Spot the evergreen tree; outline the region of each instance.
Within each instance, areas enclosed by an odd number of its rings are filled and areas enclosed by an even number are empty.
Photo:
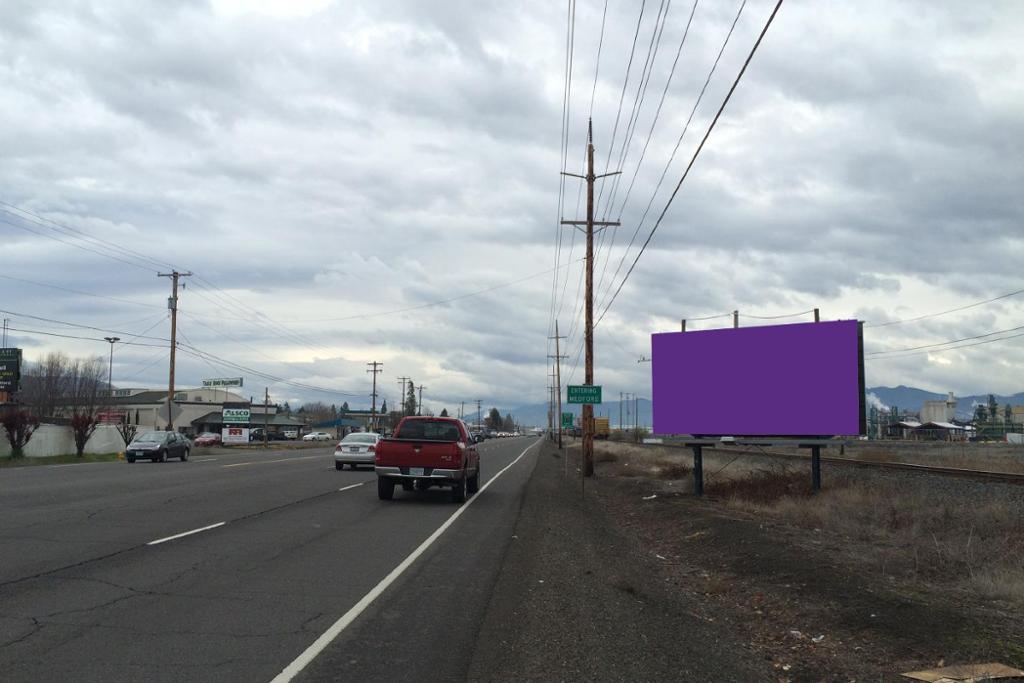
[[[486,421],[487,427],[494,430],[502,430],[503,422],[500,412],[496,408],[492,407],[489,412]]]
[[[415,415],[416,413],[417,401],[414,383],[410,380],[408,384],[407,394],[405,399],[404,410],[404,415]]]
[[[443,408],[440,414],[441,417],[447,417],[449,416],[448,412],[446,408]]]
[[[347,414],[350,410],[349,403],[348,405],[347,401],[343,403],[341,408],[342,412]]]
[[[388,413],[386,400],[385,398],[382,402],[379,413],[383,415],[385,415]]]

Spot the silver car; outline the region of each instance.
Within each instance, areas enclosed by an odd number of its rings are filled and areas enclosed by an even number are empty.
[[[374,465],[376,446],[381,437],[378,433],[361,432],[348,434],[337,444],[334,454],[336,470],[342,470],[347,463],[353,469],[357,469],[358,465]]]

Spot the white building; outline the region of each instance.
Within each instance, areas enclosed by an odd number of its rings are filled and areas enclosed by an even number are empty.
[[[953,392],[949,392],[947,398],[943,400],[925,401],[922,407],[920,417],[922,423],[927,423],[931,422],[940,423],[949,423],[955,418],[956,406],[956,400]]]

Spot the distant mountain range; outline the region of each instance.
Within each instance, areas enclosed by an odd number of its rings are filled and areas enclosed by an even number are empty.
[[[868,408],[873,404],[872,397],[878,400],[877,407],[897,408],[919,413],[925,400],[945,400],[946,394],[931,392],[917,388],[901,385],[896,387],[879,386],[867,388]],[[508,409],[500,409],[503,415],[510,412],[520,424],[531,426],[547,426],[547,403],[525,405]],[[631,424],[635,422],[648,427],[652,424],[651,400],[640,398],[637,403],[639,419],[634,421],[633,414],[634,409],[632,400],[627,407],[624,401],[622,408],[623,421]],[[968,419],[973,415],[975,403],[988,403],[988,394],[981,395],[956,396],[957,404],[956,414],[958,418]],[[613,428],[619,424],[619,401],[610,401],[595,407],[595,415],[609,417]],[[1024,404],[1024,391],[1011,395],[995,395],[995,399],[1000,406]],[[579,416],[581,412],[581,406],[563,404],[563,410]]]

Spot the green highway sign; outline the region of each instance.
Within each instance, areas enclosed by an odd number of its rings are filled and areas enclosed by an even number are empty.
[[[570,412],[563,412],[561,415],[561,425],[563,429],[571,429],[573,425],[574,414]]]
[[[568,385],[568,403],[573,404],[601,404],[602,400],[601,385]]]

